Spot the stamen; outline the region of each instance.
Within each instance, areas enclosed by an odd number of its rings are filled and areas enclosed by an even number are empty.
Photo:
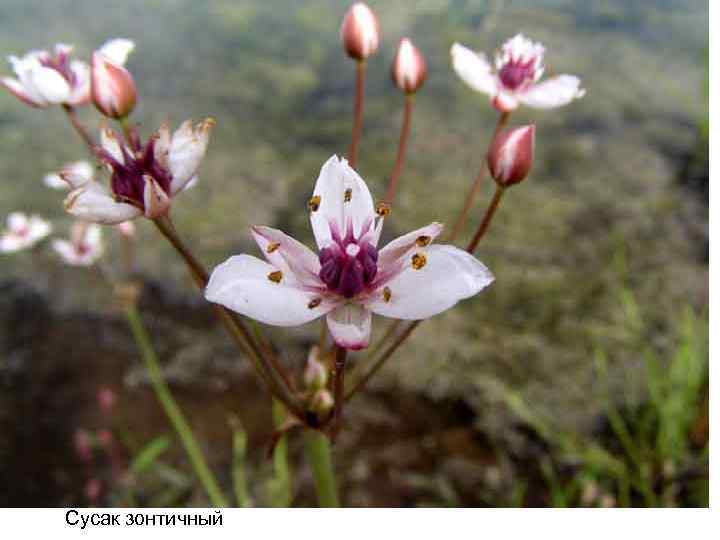
[[[349,188],[345,190],[344,195],[344,202],[350,202],[352,198],[352,190],[353,189]]]
[[[387,303],[391,300],[392,293],[390,288],[386,286],[383,290],[383,298],[385,303]]]
[[[314,195],[309,199],[308,203],[308,207],[312,212],[316,212],[319,208],[321,200],[321,197],[318,195]]]
[[[424,267],[427,263],[427,258],[424,254],[416,253],[412,256],[411,261],[412,266],[415,270],[419,270]]]
[[[314,298],[309,302],[307,307],[310,309],[313,309],[320,305],[323,299],[319,297],[315,297],[317,298]]]
[[[376,207],[376,212],[379,216],[383,217],[387,217],[390,214],[391,208],[389,204],[383,202],[379,202]]]
[[[270,272],[268,275],[268,279],[272,282],[276,283],[280,283],[282,279],[283,276],[282,271],[278,270],[276,271]]]
[[[268,254],[272,253],[277,250],[280,246],[280,242],[272,242],[270,243],[269,243],[266,249],[266,251]]]
[[[424,247],[428,246],[431,241],[431,237],[427,235],[420,235],[416,240],[416,245],[420,247]]]

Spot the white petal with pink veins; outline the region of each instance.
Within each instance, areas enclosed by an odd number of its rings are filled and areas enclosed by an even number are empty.
[[[317,294],[299,289],[288,284],[284,276],[276,273],[281,271],[276,267],[257,258],[245,254],[232,257],[214,269],[204,294],[208,301],[220,304],[236,312],[267,324],[278,326],[294,326],[304,324],[324,315],[337,305],[333,300],[321,297]]]
[[[279,230],[264,226],[253,226],[252,233],[254,238],[266,259],[272,264],[284,272],[290,272],[301,284],[309,286],[325,287],[318,277],[320,269],[319,257],[303,244]]]
[[[19,99],[29,105],[35,107],[40,107],[46,105],[36,96],[30,95],[24,86],[17,80],[9,77],[0,78],[0,83]]]
[[[518,99],[524,104],[530,107],[545,109],[563,106],[585,95],[585,90],[580,88],[581,81],[578,77],[570,75],[559,75],[533,86],[525,92],[518,95]]]
[[[99,50],[99,52],[106,56],[109,60],[118,65],[122,66],[126,63],[128,55],[132,52],[135,47],[134,41],[122,38],[118,38],[110,40],[103,44]]]
[[[90,68],[85,62],[77,61],[72,61],[70,68],[75,78],[75,79],[68,102],[70,105],[81,105],[89,101],[90,97]]]
[[[124,164],[124,159],[120,145],[120,143],[114,131],[106,127],[101,129],[100,138],[100,142],[101,146],[110,156],[121,164]]]
[[[54,69],[40,66],[32,69],[31,77],[32,85],[46,102],[57,104],[67,102],[70,97],[71,90],[68,82],[59,72]]]
[[[328,314],[327,319],[328,328],[335,342],[338,346],[353,350],[365,349],[369,344],[371,329],[371,314],[369,310],[362,306],[355,304],[345,304],[338,307]]]
[[[98,223],[114,225],[138,217],[142,213],[140,209],[130,204],[115,201],[114,197],[99,183],[92,181],[69,193],[64,202],[65,208],[67,212],[82,220]]]
[[[443,230],[443,224],[436,222],[408,233],[395,239],[382,248],[379,252],[378,267],[384,270],[391,266],[407,255],[410,250],[428,246]]]
[[[451,48],[451,57],[453,67],[456,73],[468,86],[477,91],[490,95],[494,95],[497,90],[497,83],[489,62],[483,53],[477,53],[456,42]]]
[[[473,296],[489,285],[494,279],[489,270],[479,261],[469,253],[449,245],[432,245],[425,249],[420,248],[409,255],[406,268],[386,284],[386,288],[365,304],[372,312],[389,317],[410,320],[424,319],[445,311],[461,300]],[[412,257],[416,255],[416,265],[412,265]]]
[[[175,131],[170,142],[168,153],[168,167],[172,174],[171,195],[174,195],[183,189],[196,173],[200,163],[205,154],[211,129],[214,124],[214,120],[208,119],[193,129],[191,121],[186,121]]]
[[[322,248],[332,243],[331,224],[337,228],[342,238],[345,234],[347,222],[351,222],[356,240],[368,225],[373,223],[375,216],[375,210],[372,197],[365,182],[349,165],[347,160],[332,156],[322,167],[315,186],[310,204],[317,204],[311,207],[310,220],[318,247]]]

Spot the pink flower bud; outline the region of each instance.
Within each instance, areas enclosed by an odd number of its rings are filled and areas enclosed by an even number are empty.
[[[136,104],[137,94],[136,87],[130,72],[121,65],[112,61],[107,55],[95,50],[92,57],[91,70],[91,93],[93,102],[98,110],[105,116],[116,119],[124,118],[130,114]]]
[[[97,391],[97,401],[103,413],[108,414],[112,411],[116,400],[115,394],[113,390],[107,387],[100,387]]]
[[[534,124],[520,127],[509,129],[498,134],[493,143],[488,154],[488,164],[492,176],[498,184],[506,187],[520,182],[526,178],[532,165],[534,155],[535,129]]]
[[[318,390],[324,388],[327,383],[328,377],[327,369],[326,368],[319,359],[319,348],[314,345],[311,349],[305,369],[303,379],[306,387],[312,390]]]
[[[101,494],[102,489],[102,485],[99,479],[95,478],[90,478],[87,482],[84,489],[85,495],[90,505],[96,504]]]
[[[334,405],[334,399],[328,390],[322,389],[313,395],[309,404],[309,409],[319,415],[322,416],[330,412]]]
[[[89,433],[82,429],[77,429],[74,435],[74,444],[76,452],[81,460],[86,463],[91,461],[92,457],[92,444]]]
[[[399,44],[391,70],[391,77],[396,86],[401,90],[407,93],[415,93],[422,85],[426,77],[427,71],[425,59],[420,52],[412,43],[409,38],[403,38]]]
[[[350,7],[343,20],[341,28],[341,37],[346,51],[349,56],[357,60],[364,60],[376,52],[379,44],[379,24],[376,16],[364,2],[357,2]]]

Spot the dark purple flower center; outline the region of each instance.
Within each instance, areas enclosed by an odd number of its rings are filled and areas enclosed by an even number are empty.
[[[137,133],[132,129],[127,144],[120,144],[123,157],[123,164],[117,160],[104,149],[99,150],[100,158],[112,167],[111,188],[113,193],[119,201],[130,203],[144,210],[144,203],[145,177],[148,176],[154,179],[166,194],[170,195],[171,174],[157,159],[155,155],[155,147],[156,137],[153,137],[143,146]]]
[[[504,65],[500,70],[499,77],[503,85],[510,90],[516,90],[527,81],[532,81],[535,74],[535,59],[531,59],[525,62],[511,60]]]
[[[333,234],[333,245],[321,249],[319,255],[321,267],[319,277],[327,286],[329,290],[336,292],[348,299],[353,297],[362,291],[370,284],[377,274],[378,251],[368,240],[357,241],[350,230],[346,235],[344,239],[340,239],[338,234]]]

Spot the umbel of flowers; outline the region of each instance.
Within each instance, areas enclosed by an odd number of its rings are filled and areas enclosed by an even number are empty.
[[[320,504],[331,507],[339,504],[331,467],[330,441],[339,433],[344,403],[352,398],[424,321],[481,292],[495,280],[490,270],[473,255],[491,223],[505,193],[528,177],[534,158],[536,125],[508,126],[510,114],[521,105],[546,110],[570,104],[585,94],[577,77],[563,74],[543,80],[545,48],[519,34],[502,45],[493,62],[456,42],[449,53],[454,71],[470,88],[487,95],[498,112],[498,120],[464,204],[444,241],[438,242],[444,226],[436,221],[383,244],[380,233],[392,212],[410,139],[413,105],[429,74],[427,62],[419,48],[407,36],[399,40],[389,72],[403,99],[402,122],[395,159],[384,194],[375,200],[357,170],[358,150],[363,128],[364,76],[380,46],[380,21],[368,5],[359,1],[349,8],[340,27],[340,43],[355,65],[355,90],[348,160],[334,155],[322,165],[306,208],[317,248],[313,251],[284,232],[264,225],[249,229],[263,258],[245,254],[232,256],[209,273],[184,241],[170,218],[174,197],[197,182],[198,170],[205,155],[214,121],[209,119],[194,126],[188,119],[172,132],[166,123],[145,138],[130,117],[139,99],[134,77],[125,65],[135,43],[126,39],[111,39],[93,52],[90,63],[71,58],[72,46],[57,44],[52,52],[36,50],[10,60],[15,76],[1,78],[0,83],[22,102],[39,110],[59,104],[95,162],[76,161],[45,177],[45,185],[67,192],[63,206],[75,219],[67,239],[55,239],[51,245],[62,261],[72,266],[94,266],[108,255],[99,224],[114,225],[126,248],[134,242],[133,218],[149,218],[186,264],[193,279],[242,353],[252,364],[261,382],[288,414],[273,438],[275,442],[295,426],[303,426]],[[186,420],[164,381],[135,303],[139,292],[134,282],[113,283],[160,401],[179,436],[197,476],[213,505],[226,506],[227,500],[206,462]],[[324,317],[330,338],[323,332],[309,352],[301,381],[286,371],[274,345],[258,330],[249,331],[245,317],[273,326],[299,326]],[[11,253],[36,246],[53,231],[51,224],[38,216],[13,211],[0,238],[0,253]],[[496,189],[465,249],[453,245],[461,236],[484,177],[489,173]],[[373,315],[394,319],[372,353],[364,353],[370,342]],[[104,117],[98,129],[88,129],[74,113],[77,108],[90,103]],[[350,387],[345,389],[345,364],[350,350],[360,366],[349,373]]]

